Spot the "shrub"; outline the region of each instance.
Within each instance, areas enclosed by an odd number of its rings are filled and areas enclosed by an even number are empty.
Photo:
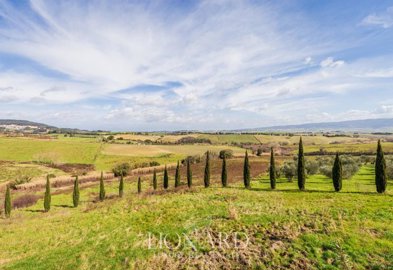
[[[219,157],[220,159],[224,159],[224,157],[228,159],[233,157],[233,150],[229,149],[224,149],[226,150],[221,150],[219,153]]]
[[[294,161],[286,161],[280,169],[281,174],[287,178],[288,180],[288,181],[292,182],[294,177],[296,176],[296,171],[297,173],[296,166],[296,165]]]
[[[16,190],[18,185],[26,183],[29,183],[31,181],[32,177],[26,176],[20,176],[20,177],[9,183],[11,189]]]
[[[16,198],[13,202],[13,208],[21,208],[31,206],[35,204],[36,204],[40,197],[36,195],[32,194],[26,194]]]
[[[256,154],[258,156],[262,156],[263,152],[263,149],[262,148],[258,148]]]
[[[314,175],[318,173],[319,169],[319,163],[317,161],[311,160],[306,160],[306,169],[307,175]]]
[[[115,166],[112,170],[112,173],[113,171],[115,177],[126,176],[128,175],[131,169],[131,167],[129,163],[123,163]]]

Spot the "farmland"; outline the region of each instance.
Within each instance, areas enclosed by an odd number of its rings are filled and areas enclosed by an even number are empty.
[[[234,134],[230,135],[212,134],[192,134],[194,138],[210,139],[211,143],[177,144],[178,140],[187,135],[173,135],[176,139],[162,143],[156,140],[163,135],[131,135],[121,134],[108,141],[108,134],[86,138],[57,135],[47,138],[0,137],[1,165],[0,200],[4,201],[4,184],[22,176],[32,176],[31,181],[12,190],[12,199],[23,205],[19,209],[13,209],[11,218],[0,218],[0,269],[170,269],[338,269],[389,269],[393,267],[392,249],[393,245],[393,189],[390,181],[385,194],[376,194],[373,163],[356,158],[359,168],[352,177],[344,180],[341,192],[334,192],[331,178],[323,175],[321,170],[309,174],[306,181],[306,191],[299,191],[296,178],[289,180],[283,172],[278,173],[277,188],[271,191],[268,172],[270,155],[264,151],[258,157],[254,150],[256,146],[272,147],[289,149],[288,154],[276,156],[276,166],[280,168],[296,156],[299,136]],[[317,152],[324,148],[331,152],[371,152],[371,159],[375,154],[377,137],[366,135],[359,137],[327,137],[321,136],[303,136],[306,153]],[[80,174],[80,205],[74,209],[72,202],[72,177],[76,172],[65,170],[77,166],[92,166],[84,175]],[[174,188],[175,164],[189,156],[201,160],[192,163],[193,187],[187,188],[187,167],[180,165],[180,187]],[[124,197],[118,198],[118,179],[111,175],[112,167],[123,163],[134,165],[125,180]],[[44,179],[47,174],[52,174],[52,209],[48,212],[43,212]],[[222,160],[216,155],[224,148],[234,154],[227,160],[228,188],[221,188]],[[244,154],[247,149],[250,155],[251,189],[245,189],[243,185]],[[211,183],[210,188],[204,188],[204,153],[208,150],[213,153],[210,167]],[[97,199],[99,192],[99,173],[102,169],[105,174],[106,199],[101,202]],[[163,190],[163,165],[169,165],[169,190]],[[324,164],[326,156],[306,156],[307,161]],[[152,171],[157,170],[158,190],[152,188]],[[219,243],[221,233],[229,237],[224,249]],[[235,231],[242,235],[234,239],[244,245],[231,245]],[[137,177],[142,179],[142,193],[137,193]],[[187,237],[195,247],[191,247],[185,238],[178,247],[178,237]],[[159,244],[160,233],[166,236],[165,246]],[[392,147],[390,142],[382,142],[387,153]],[[30,203],[23,204],[27,198],[35,198]]]

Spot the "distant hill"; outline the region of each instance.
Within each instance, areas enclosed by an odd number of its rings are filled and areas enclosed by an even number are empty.
[[[327,132],[387,132],[393,132],[393,118],[387,119],[375,119],[355,120],[336,122],[309,123],[305,124],[294,125],[290,125],[274,126],[240,130],[246,132],[251,132],[255,131],[262,132],[277,132],[281,131],[290,132],[316,132],[320,131]]]
[[[0,125],[7,125],[25,126],[33,126],[38,128],[55,129],[56,129],[56,127],[47,125],[47,124],[40,123],[24,120],[6,119],[0,119]]]

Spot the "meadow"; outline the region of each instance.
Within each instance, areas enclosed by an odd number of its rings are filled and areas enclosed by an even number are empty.
[[[254,176],[251,190],[245,190],[239,182],[231,182],[230,188],[221,188],[215,173],[212,188],[203,188],[199,178],[192,189],[181,187],[164,192],[160,189],[152,191],[150,175],[143,178],[143,194],[137,194],[135,178],[131,177],[126,182],[124,198],[117,198],[117,182],[108,182],[106,186],[109,199],[103,202],[95,202],[98,191],[96,186],[82,189],[82,206],[73,209],[70,192],[52,196],[53,209],[48,213],[42,213],[42,201],[31,207],[15,211],[12,219],[0,221],[1,237],[0,264],[3,269],[163,269],[215,269],[223,268],[234,269],[282,269],[286,267],[293,269],[388,269],[393,267],[392,249],[393,245],[393,215],[391,210],[393,206],[392,191],[382,195],[374,193],[373,168],[365,165],[353,179],[344,181],[342,193],[333,192],[331,180],[319,175],[307,178],[307,191],[299,192],[295,183],[280,178],[275,191],[269,190],[268,179],[264,173]],[[211,244],[211,240],[218,241],[219,233],[230,235],[234,232],[242,232],[243,246],[229,246],[225,248]],[[195,246],[195,251],[185,241],[177,248],[178,235],[187,235]],[[160,233],[166,235],[167,243],[160,249],[158,240]],[[149,234],[151,241],[149,249]]]
[[[227,160],[229,188],[221,188],[222,160],[216,157],[211,160],[211,187],[203,188],[204,162],[192,163],[193,186],[189,189],[186,184],[186,166],[180,165],[181,187],[174,188],[175,169],[169,166],[169,190],[164,190],[162,186],[163,177],[162,166],[157,167],[159,188],[153,191],[152,182],[152,170],[132,171],[125,179],[124,196],[120,199],[118,192],[119,180],[111,176],[105,178],[106,200],[99,202],[99,177],[80,184],[81,203],[76,209],[72,205],[72,182],[57,185],[55,177],[52,181],[52,206],[49,212],[43,212],[43,186],[11,191],[14,200],[33,195],[36,199],[30,205],[12,210],[11,218],[0,218],[0,269],[393,269],[393,189],[390,181],[384,194],[376,193],[373,164],[363,164],[354,176],[344,180],[341,192],[334,192],[332,180],[324,175],[316,174],[307,176],[305,191],[299,191],[296,180],[290,181],[282,176],[277,181],[277,190],[270,190],[268,171],[270,157],[267,152],[257,157],[250,149],[251,189],[245,189],[243,183],[244,149],[227,142],[235,140],[236,145],[248,144],[251,134],[241,135],[212,135],[211,139],[223,137],[223,141],[216,144],[145,144],[125,138],[119,141],[106,142],[96,138],[86,138],[58,136],[46,140],[30,138],[0,137],[2,166],[0,192],[0,201],[4,200],[4,182],[20,175],[34,175],[33,182],[49,173],[57,176],[72,175],[57,168],[46,166],[44,162],[64,162],[94,165],[95,174],[101,170],[108,172],[118,163],[136,164],[154,161],[160,164],[174,164],[188,156],[202,156],[207,149],[216,153],[224,149],[231,149],[235,155]],[[374,137],[353,138],[343,137],[340,144],[330,144],[338,138],[322,138],[318,136],[304,137],[306,153],[327,145],[343,151],[354,148],[362,152],[366,149],[375,152],[376,145]],[[277,167],[292,159],[296,152],[297,145],[292,145],[293,136],[282,136],[254,135],[265,143],[258,144],[279,145],[278,138],[291,141],[284,147],[291,147],[294,154],[286,156],[276,155]],[[37,157],[43,153],[55,153],[56,160],[38,162]],[[142,179],[142,193],[137,193],[137,177]],[[384,142],[384,149],[390,149],[392,143]],[[317,157],[305,157],[311,161]]]

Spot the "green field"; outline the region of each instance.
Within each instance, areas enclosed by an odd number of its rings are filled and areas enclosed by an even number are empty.
[[[232,269],[275,269],[279,267],[291,267],[295,269],[391,269],[393,265],[393,196],[392,190],[382,195],[376,194],[372,167],[363,167],[355,177],[344,181],[342,193],[334,193],[331,180],[321,176],[312,176],[307,181],[307,191],[299,192],[295,183],[279,179],[276,192],[269,190],[268,178],[263,175],[254,179],[251,190],[245,190],[240,183],[232,184],[230,188],[219,188],[218,179],[213,179],[214,185],[208,189],[196,187],[189,191],[179,188],[177,192],[151,193],[150,177],[144,178],[142,195],[137,195],[135,179],[127,180],[125,197],[121,199],[115,197],[101,203],[91,202],[97,195],[97,186],[82,190],[82,204],[78,209],[70,208],[72,202],[70,193],[53,196],[51,213],[41,213],[42,201],[29,208],[14,211],[11,219],[0,220],[0,268],[7,269],[183,269],[186,265],[208,267],[215,264]],[[241,232],[244,246],[240,248],[231,245],[223,249],[210,244],[210,239],[205,235],[217,236],[219,232],[226,233]],[[148,236],[150,232],[152,236],[167,235],[168,248],[159,248],[158,243],[153,242],[152,249],[148,248]],[[193,250],[186,242],[175,249],[177,235],[187,235],[197,249]],[[107,194],[117,194],[117,183],[107,184]],[[233,253],[241,254],[240,260],[232,257]],[[249,238],[248,244],[244,233]]]

